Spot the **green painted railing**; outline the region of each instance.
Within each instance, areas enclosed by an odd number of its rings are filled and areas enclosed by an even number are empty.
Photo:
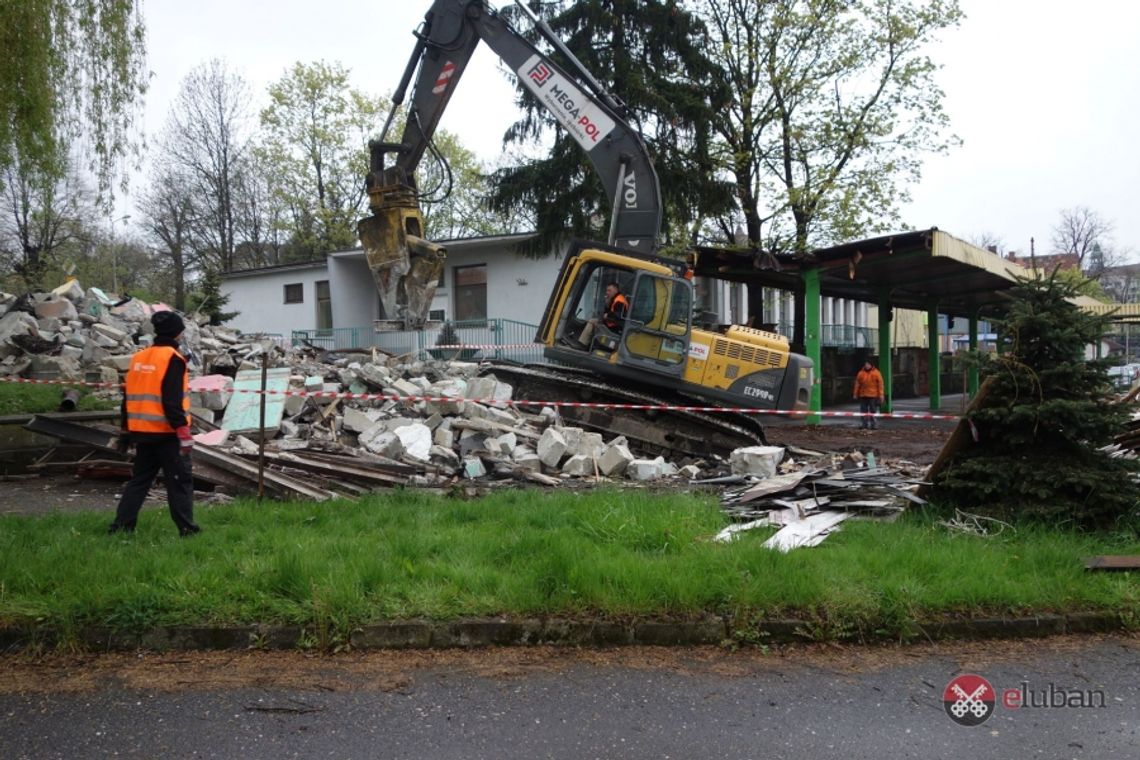
[[[878,330],[875,328],[846,325],[821,325],[821,344],[826,346],[868,348],[875,349],[878,345]]]
[[[378,332],[371,326],[292,331],[291,338],[294,347],[305,343],[329,350],[374,347],[396,355],[413,355],[418,358],[501,359],[524,362],[542,362],[542,346],[533,343],[537,330],[537,325],[506,319],[487,319],[437,323],[418,331],[392,331]],[[822,325],[820,342],[825,346],[876,348],[878,344],[878,329],[843,325]],[[790,337],[790,330],[779,324],[777,331]],[[444,345],[465,347],[448,349],[436,348]]]
[[[335,328],[320,330],[297,330],[292,332],[292,341],[295,346],[305,343],[327,349],[342,349],[376,347],[394,355],[407,355],[419,358],[452,358],[466,360],[498,359],[525,362],[537,362],[542,360],[542,346],[534,343],[537,325],[505,319],[488,319],[435,323],[419,331],[390,331],[378,332],[372,327]]]

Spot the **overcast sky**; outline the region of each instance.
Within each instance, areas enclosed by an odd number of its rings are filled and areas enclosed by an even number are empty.
[[[1084,0],[1080,3],[1040,0],[958,0],[968,16],[960,28],[948,32],[930,54],[943,66],[940,77],[953,130],[964,142],[947,156],[928,157],[922,181],[912,189],[914,201],[902,210],[905,223],[920,228],[936,226],[966,240],[986,232],[1001,238],[1005,249],[1027,253],[1034,237],[1037,253],[1046,253],[1061,210],[1083,204],[1115,224],[1114,244],[1140,262],[1140,67],[1137,63],[1140,5],[1118,0]],[[181,81],[192,68],[212,58],[220,58],[249,81],[260,108],[265,89],[297,61],[339,61],[351,70],[356,88],[383,95],[396,87],[415,40],[411,35],[431,3],[427,0],[279,0],[270,4],[212,0],[145,0],[149,67],[153,74],[147,99],[146,128],[151,135],[162,126]],[[495,55],[480,47],[441,124],[485,160],[497,155],[502,133],[513,120],[512,89],[498,70]]]

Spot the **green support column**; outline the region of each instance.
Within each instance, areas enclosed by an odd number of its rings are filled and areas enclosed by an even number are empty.
[[[882,412],[889,413],[893,411],[892,395],[893,391],[893,377],[891,353],[892,344],[891,339],[891,306],[889,289],[882,289],[879,294],[878,307],[879,369],[884,381],[884,403],[882,407]]]
[[[976,311],[970,314],[968,330],[969,332],[969,349],[973,360],[969,367],[967,375],[967,391],[969,398],[973,399],[976,396],[979,384],[979,369],[976,362],[978,355],[979,344],[978,339],[978,316]]]
[[[809,405],[810,411],[818,413],[821,409],[822,402],[821,381],[821,315],[820,274],[818,269],[809,269],[803,272],[805,307],[805,355],[814,363],[813,382],[810,394]],[[819,424],[821,420],[820,414],[811,414],[806,418],[807,424]]]
[[[927,307],[927,318],[929,353],[928,370],[929,406],[932,411],[939,411],[941,404],[940,379],[941,370],[940,361],[939,332],[939,317],[936,301],[932,301]]]

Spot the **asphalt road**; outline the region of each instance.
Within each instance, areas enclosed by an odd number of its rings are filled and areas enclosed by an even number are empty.
[[[233,654],[100,657],[77,661],[30,663],[9,658],[0,665],[13,678],[0,687],[0,758],[162,757],[177,758],[839,758],[1137,758],[1140,748],[1140,638],[1105,638],[865,649],[820,647],[773,652],[635,648],[596,652],[552,649],[433,653],[389,653],[327,657]],[[967,671],[985,677],[998,692],[1027,687],[1044,700],[1048,691],[1104,699],[1100,707],[996,707],[986,723],[968,728],[950,720],[942,700],[949,682]]]

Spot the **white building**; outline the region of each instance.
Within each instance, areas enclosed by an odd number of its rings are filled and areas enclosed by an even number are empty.
[[[230,297],[225,309],[240,313],[226,324],[247,333],[268,333],[288,338],[296,331],[312,331],[337,336],[336,345],[373,345],[372,326],[381,315],[379,295],[362,249],[331,253],[326,260],[282,265],[223,274],[221,292]],[[446,266],[432,303],[430,320],[442,322],[463,322],[495,319],[537,325],[553,288],[565,250],[538,260],[516,254],[514,246],[529,239],[529,234],[440,241],[447,249]]]
[[[267,333],[289,339],[299,332],[327,347],[378,345],[391,350],[410,350],[408,334],[376,335],[372,325],[381,316],[380,299],[362,249],[331,253],[326,260],[239,271],[223,275],[221,291],[230,297],[225,309],[239,314],[226,324],[247,333]],[[517,254],[514,247],[533,235],[511,235],[441,241],[448,251],[444,273],[433,300],[430,321],[479,324],[459,331],[463,343],[530,342],[533,338],[533,328],[540,322],[555,284],[568,243],[553,255],[535,259]],[[864,303],[826,297],[820,302],[825,344],[875,347],[876,308]],[[724,325],[746,323],[747,285],[698,278],[695,284],[698,309]],[[764,322],[790,337],[793,325],[792,294],[766,288]],[[491,338],[481,337],[482,323],[489,320],[512,323],[512,337],[506,342],[501,334]],[[435,345],[437,333],[417,336],[421,347]],[[917,339],[925,340],[925,331],[915,330]]]

